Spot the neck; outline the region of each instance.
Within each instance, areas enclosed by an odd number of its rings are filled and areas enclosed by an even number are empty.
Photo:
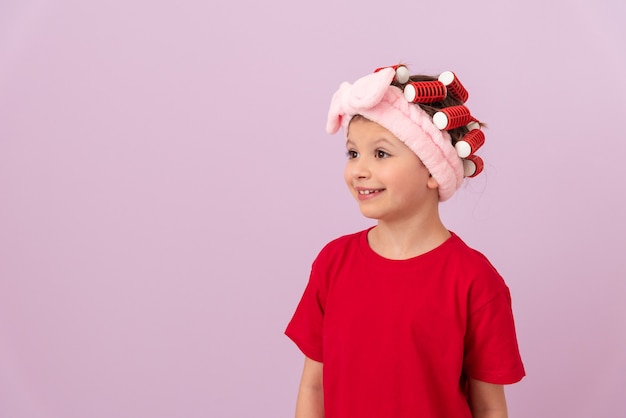
[[[427,217],[427,218],[407,219],[399,221],[391,221],[379,220],[377,226],[371,230],[368,236],[370,247],[377,253],[386,258],[399,260],[411,258],[425,253],[439,246],[450,237],[450,233],[441,221],[437,212],[435,216]]]

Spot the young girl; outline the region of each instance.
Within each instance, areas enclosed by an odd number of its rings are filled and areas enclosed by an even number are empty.
[[[324,247],[312,265],[310,279],[286,333],[306,356],[297,400],[296,417],[355,418],[426,418],[507,417],[507,411],[503,385],[519,381],[525,374],[516,339],[509,289],[485,256],[472,249],[442,224],[437,204],[451,197],[466,177],[472,177],[482,170],[482,160],[474,153],[484,141],[481,125],[463,105],[468,95],[452,71],[438,77],[409,76],[405,65],[379,69],[352,84],[343,83],[332,98],[326,131],[333,134],[342,127],[347,137],[347,163],[344,178],[363,215],[378,221],[375,227],[334,240]]]

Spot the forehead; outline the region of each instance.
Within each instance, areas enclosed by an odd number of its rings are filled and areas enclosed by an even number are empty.
[[[392,146],[403,146],[404,144],[391,132],[381,125],[377,123],[360,116],[357,118],[353,118],[348,126],[347,139],[347,143],[366,142],[385,142]]]

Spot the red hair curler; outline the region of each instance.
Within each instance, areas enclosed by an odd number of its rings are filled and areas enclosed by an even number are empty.
[[[438,102],[444,100],[447,94],[445,86],[439,81],[423,81],[419,82],[409,82],[404,88],[404,96],[409,102],[416,103],[429,103]]]
[[[437,80],[443,83],[446,87],[449,93],[458,99],[464,104],[467,100],[469,95],[467,91],[452,71],[446,71],[441,73]]]
[[[374,72],[377,72],[385,68],[392,68],[394,69],[396,74],[395,75],[394,80],[401,84],[404,84],[409,80],[410,76],[408,68],[404,65],[400,64],[396,64],[398,65],[382,67],[377,68]]]
[[[433,115],[433,123],[441,130],[445,129],[447,130],[454,129],[458,127],[466,125],[473,120],[471,115],[469,109],[462,105],[452,106],[444,108]]]
[[[475,155],[471,155],[464,159],[463,160],[464,177],[474,177],[481,173],[484,167],[484,162],[479,156]]]
[[[485,142],[485,137],[483,132],[479,129],[473,129],[459,140],[455,143],[455,148],[460,158],[465,158],[476,152]]]

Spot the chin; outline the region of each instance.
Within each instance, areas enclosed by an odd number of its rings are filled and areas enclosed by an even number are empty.
[[[369,210],[365,210],[361,209],[360,211],[363,216],[370,219],[378,220],[380,219],[382,215],[381,213],[377,213],[374,211]]]

